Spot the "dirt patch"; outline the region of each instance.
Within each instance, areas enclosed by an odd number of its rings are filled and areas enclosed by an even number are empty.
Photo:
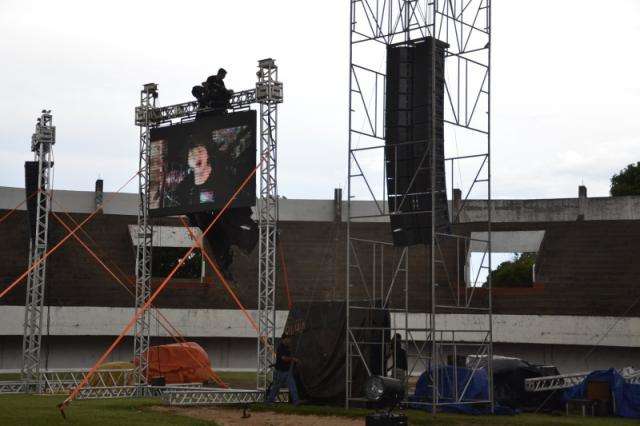
[[[362,426],[365,424],[364,419],[351,419],[342,417],[328,416],[285,414],[273,412],[249,412],[250,418],[242,418],[243,410],[235,408],[205,407],[179,407],[163,407],[159,406],[151,408],[155,411],[161,411],[186,416],[203,420],[212,420],[222,426],[296,426],[300,425],[319,426]]]

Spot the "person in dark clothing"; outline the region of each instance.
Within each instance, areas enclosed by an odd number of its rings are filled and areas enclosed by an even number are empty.
[[[230,100],[234,90],[227,89],[223,81],[227,73],[225,69],[220,68],[216,75],[212,75],[207,78],[205,82],[192,88],[192,94],[199,102],[198,112],[195,119],[210,115],[217,115],[224,114],[230,106]]]
[[[408,367],[407,354],[406,350],[402,346],[402,338],[400,334],[395,334],[393,341],[391,342],[394,352],[393,361],[393,365],[391,369],[392,377],[396,378],[404,382],[406,378]]]
[[[282,386],[286,384],[289,390],[289,396],[294,405],[299,405],[299,400],[297,388],[293,374],[293,366],[301,362],[291,355],[290,340],[286,335],[282,337],[276,351],[276,360],[273,380],[267,398],[267,403],[273,403]]]

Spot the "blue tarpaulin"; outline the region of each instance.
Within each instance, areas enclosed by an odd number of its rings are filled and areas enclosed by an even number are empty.
[[[582,399],[586,398],[587,383],[590,381],[599,381],[608,382],[613,396],[615,409],[614,414],[622,417],[633,418],[640,418],[640,384],[633,384],[626,382],[622,376],[614,369],[598,370],[591,373],[580,383],[564,391],[563,398],[565,402],[572,399]]]
[[[456,402],[456,386],[458,395],[463,394],[462,402],[485,401],[489,399],[488,390],[488,377],[485,369],[472,370],[467,368],[457,367],[447,365],[438,367],[439,383],[439,402]],[[415,395],[409,398],[412,402],[430,402],[432,398],[432,390],[430,372],[425,372],[419,378],[416,384]],[[453,403],[441,406],[443,411],[471,414],[490,414],[490,408],[489,404],[476,404]],[[515,414],[513,410],[495,404],[495,414]],[[428,408],[423,405],[414,404],[413,408]]]

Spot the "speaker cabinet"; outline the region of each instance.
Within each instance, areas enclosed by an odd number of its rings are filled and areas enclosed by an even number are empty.
[[[385,161],[387,181],[388,203],[394,245],[405,246],[420,244],[431,245],[432,220],[431,211],[435,208],[435,232],[447,232],[450,228],[445,181],[444,152],[444,63],[447,44],[431,37],[387,46],[387,59],[385,125]],[[435,177],[435,192],[432,188],[432,177]]]

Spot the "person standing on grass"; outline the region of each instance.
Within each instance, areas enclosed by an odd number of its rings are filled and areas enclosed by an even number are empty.
[[[282,386],[286,384],[289,390],[289,396],[294,405],[300,404],[296,383],[293,374],[293,366],[300,363],[299,359],[291,356],[290,338],[284,334],[281,339],[276,351],[276,359],[273,380],[267,398],[267,403],[273,403]]]

